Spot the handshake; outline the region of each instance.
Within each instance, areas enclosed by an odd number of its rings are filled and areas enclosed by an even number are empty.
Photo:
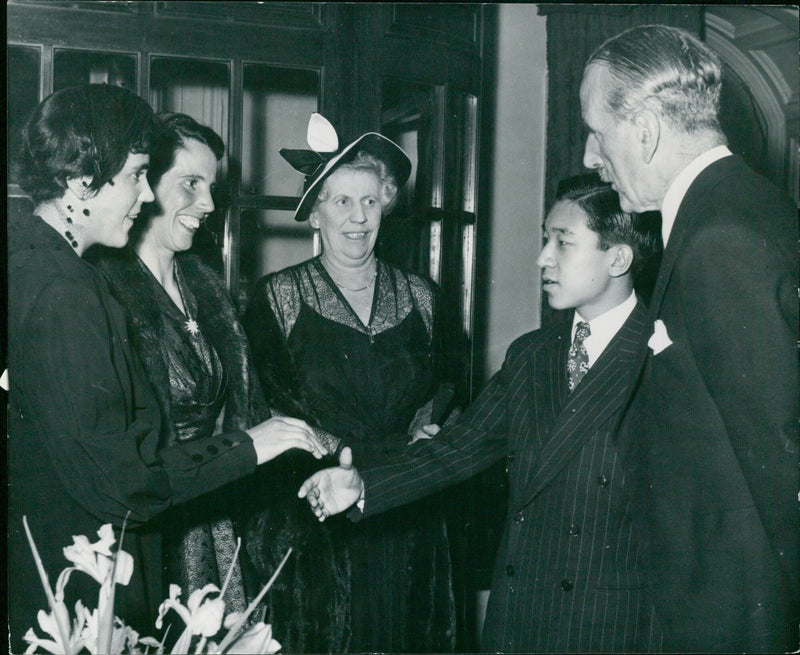
[[[325,469],[316,472],[304,482],[298,492],[298,497],[306,499],[317,518],[323,522],[325,518],[341,513],[359,502],[359,509],[363,509],[364,493],[364,483],[353,463],[352,450],[344,446],[339,457],[339,466]],[[274,418],[264,423],[276,422],[277,432],[281,432],[284,439],[277,448],[282,452],[287,448],[295,447],[310,451],[317,459],[335,452],[339,444],[338,439],[321,430],[311,428],[306,422],[273,412]],[[453,388],[447,387],[418,411],[408,430],[411,440],[408,445],[420,440],[433,438],[442,428],[431,420],[444,414],[443,410],[452,400]],[[445,423],[449,424],[457,418],[461,411],[454,410]],[[272,452],[269,458],[273,457],[278,453]]]
[[[298,491],[298,497],[306,499],[319,521],[324,521],[327,517],[342,513],[358,502],[361,510],[364,499],[364,486],[363,481],[353,463],[352,452],[349,447],[344,447],[340,454],[338,467],[332,467],[318,471],[306,480]],[[442,429],[438,425],[429,424],[415,428],[410,444],[421,439],[430,439]]]

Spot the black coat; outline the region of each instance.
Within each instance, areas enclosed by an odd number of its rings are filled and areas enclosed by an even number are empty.
[[[12,647],[19,651],[26,628],[36,625],[36,611],[48,607],[20,521],[25,514],[52,583],[67,563],[61,551],[79,533],[94,540],[101,524],[111,522],[118,531],[127,516],[128,527],[123,548],[134,556],[134,577],[129,587],[117,587],[117,614],[146,634],[152,633],[154,616],[161,599],[160,534],[147,523],[168,508],[255,471],[256,455],[248,434],[239,431],[235,440],[211,437],[184,445],[164,443],[158,406],[127,340],[124,312],[111,295],[98,270],[77,256],[63,237],[37,217],[30,216],[9,225],[9,525],[9,600]],[[67,587],[93,605],[98,584],[81,585],[87,576],[76,572]]]
[[[663,624],[667,648],[685,652],[783,652],[797,648],[800,525],[798,519],[798,425],[800,386],[798,382],[797,211],[777,189],[753,173],[737,155],[714,162],[697,177],[683,199],[663,257],[651,303],[648,334],[652,334],[655,320],[662,321],[672,345],[657,354],[647,348],[641,382],[619,443],[627,469],[637,471],[635,479],[643,536],[647,536],[659,615]]]

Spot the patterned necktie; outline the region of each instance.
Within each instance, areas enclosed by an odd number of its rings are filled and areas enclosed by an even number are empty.
[[[576,329],[574,340],[568,352],[567,367],[569,390],[573,391],[589,368],[588,355],[583,341],[591,334],[589,324],[585,322],[578,322]]]

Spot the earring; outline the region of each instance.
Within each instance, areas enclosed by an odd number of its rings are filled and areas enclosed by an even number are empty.
[[[66,232],[65,230],[65,235],[73,248],[77,249],[79,244],[78,243],[75,239],[71,231],[67,230]]]

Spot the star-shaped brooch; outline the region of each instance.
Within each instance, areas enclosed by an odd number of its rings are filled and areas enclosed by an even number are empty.
[[[199,331],[199,327],[198,324],[194,318],[189,318],[184,325],[185,329],[192,335],[197,335]]]

